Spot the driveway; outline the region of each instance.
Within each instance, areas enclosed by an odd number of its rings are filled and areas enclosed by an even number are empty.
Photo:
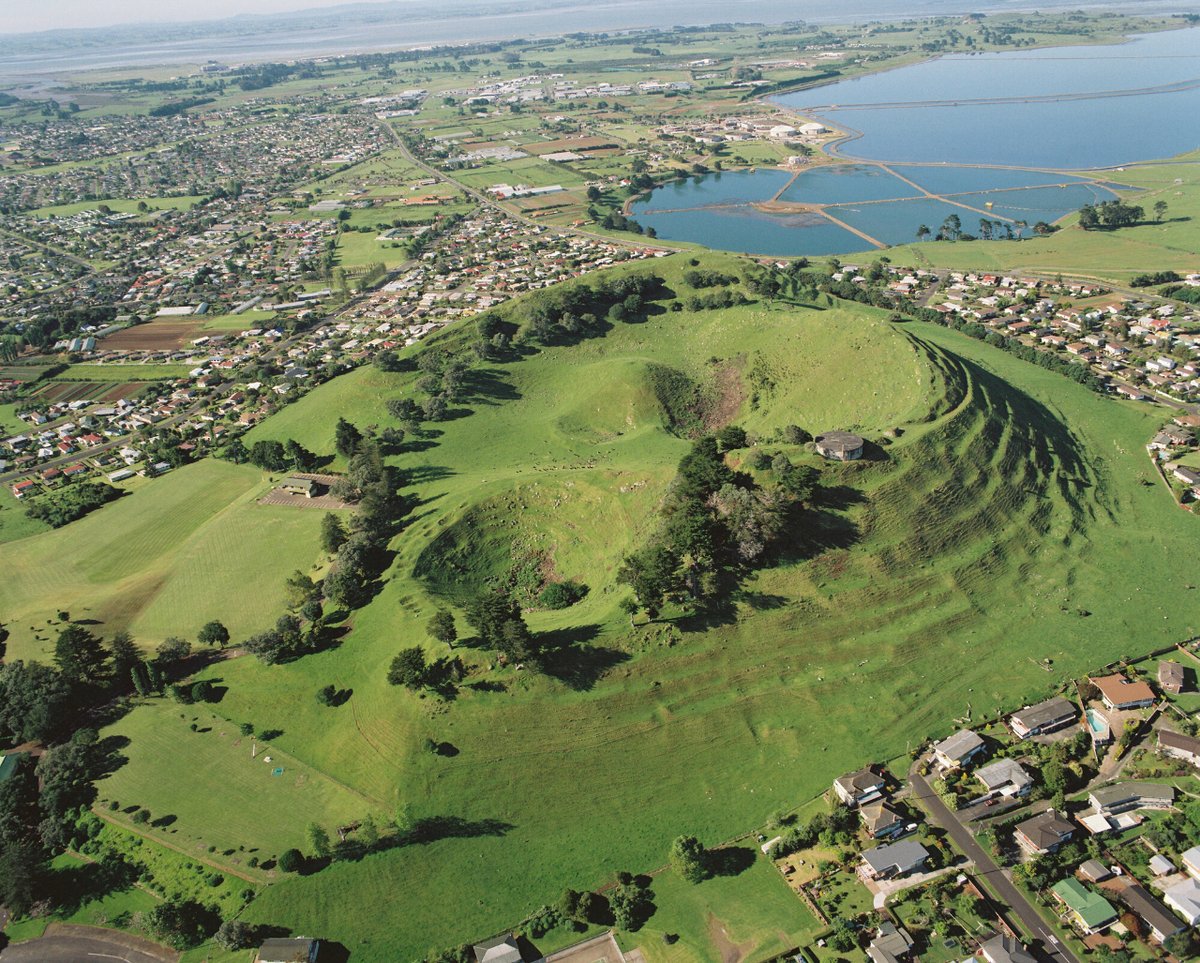
[[[915,796],[929,813],[932,823],[947,831],[954,843],[976,866],[976,876],[983,881],[995,896],[1015,914],[1029,934],[1041,942],[1041,953],[1053,963],[1080,963],[1077,957],[1065,946],[1059,943],[1051,930],[1037,911],[996,864],[989,854],[976,841],[973,835],[955,816],[931,788],[926,780],[914,770],[909,773],[909,780]]]
[[[71,925],[51,924],[42,938],[9,945],[0,954],[0,963],[101,963],[105,961],[122,961],[126,963],[178,963],[179,953],[135,936],[101,928]]]

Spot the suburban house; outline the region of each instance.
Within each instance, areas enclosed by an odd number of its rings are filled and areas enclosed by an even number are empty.
[[[1176,694],[1182,693],[1186,685],[1186,671],[1183,665],[1174,661],[1164,660],[1159,663],[1157,675],[1158,684],[1164,691]]]
[[[274,938],[266,940],[260,948],[256,957],[256,963],[317,963],[319,958],[320,944],[318,940],[301,937],[299,938]]]
[[[1089,882],[1099,882],[1111,878],[1112,872],[1104,863],[1097,859],[1089,859],[1079,866],[1077,872],[1080,878]]]
[[[894,809],[885,802],[867,803],[860,807],[860,814],[865,829],[872,838],[890,838],[901,832],[906,824],[906,820]]]
[[[282,481],[280,486],[281,490],[289,494],[302,495],[309,498],[314,497],[318,492],[317,482],[312,479],[298,476],[289,476]]]
[[[1189,848],[1181,856],[1181,862],[1185,870],[1196,879],[1200,880],[1200,846]]]
[[[874,963],[897,963],[908,958],[914,944],[910,936],[902,927],[898,928],[889,921],[884,921],[879,926],[876,937],[870,943],[867,950],[867,956]]]
[[[885,779],[868,767],[839,777],[832,782],[835,793],[848,806],[855,807],[881,799],[885,786]]]
[[[1032,776],[1015,760],[1002,758],[978,769],[975,774],[976,779],[982,784],[989,797],[1023,797],[1030,792],[1034,784]]]
[[[1169,859],[1160,853],[1155,853],[1150,859],[1148,864],[1151,871],[1155,876],[1161,877],[1175,872],[1175,866]]]
[[[947,769],[958,768],[968,763],[985,751],[986,745],[983,739],[973,731],[964,729],[953,734],[933,747],[934,757],[939,765]]]
[[[1105,707],[1111,710],[1123,710],[1140,708],[1152,705],[1155,699],[1153,691],[1149,685],[1142,681],[1133,681],[1120,673],[1109,676],[1098,677],[1089,679],[1100,692]]]
[[[1074,721],[1077,716],[1077,708],[1063,697],[1055,697],[1041,703],[1023,708],[1010,716],[1009,723],[1015,734],[1022,739],[1058,730]]]
[[[516,940],[511,932],[474,945],[473,950],[476,963],[521,963],[522,959],[521,953]]]
[[[1191,926],[1195,926],[1200,920],[1200,884],[1194,878],[1186,877],[1181,881],[1165,889],[1163,893],[1163,901]]]
[[[1181,760],[1195,767],[1200,768],[1200,740],[1165,729],[1159,729],[1158,734],[1158,750],[1162,755]]]
[[[1172,806],[1174,799],[1174,788],[1168,785],[1141,781],[1131,781],[1114,784],[1095,790],[1089,794],[1089,802],[1096,813],[1107,817],[1131,810],[1143,808],[1166,809]]]
[[[1114,907],[1105,899],[1084,886],[1076,879],[1069,877],[1053,885],[1051,891],[1056,900],[1066,907],[1071,923],[1084,935],[1090,935],[1101,931],[1117,920],[1118,914]]]
[[[1131,911],[1143,921],[1149,929],[1152,940],[1161,944],[1169,937],[1185,929],[1183,924],[1167,907],[1140,884],[1134,883],[1120,892],[1119,897]]]
[[[1015,830],[1015,838],[1021,849],[1030,854],[1043,854],[1056,851],[1060,845],[1070,840],[1074,833],[1074,825],[1052,809],[1048,809],[1018,824]]]
[[[982,943],[979,948],[979,954],[986,963],[1035,963],[1035,957],[1017,940],[1005,935],[999,934]]]
[[[930,855],[924,846],[912,840],[903,840],[895,843],[885,844],[864,852],[858,871],[864,880],[887,879],[905,876],[922,869],[926,864]]]

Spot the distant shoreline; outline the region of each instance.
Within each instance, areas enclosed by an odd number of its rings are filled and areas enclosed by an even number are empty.
[[[382,4],[376,9],[359,5],[278,16],[246,17],[207,22],[141,25],[0,35],[0,86],[43,83],[61,75],[93,71],[197,65],[213,60],[233,64],[359,54],[526,38],[553,38],[573,32],[621,31],[734,22],[774,24],[800,19],[817,24],[955,16],[971,12],[1016,13],[1027,8],[989,0],[981,5],[964,0],[928,0],[899,14],[895,7],[870,0],[850,4],[818,0],[800,9],[785,0],[673,0],[652,7],[628,0],[582,6],[573,1],[559,5],[482,12],[468,17],[431,5],[406,6],[402,18],[398,4]],[[1095,3],[1085,9],[1151,15],[1177,11],[1164,0],[1150,9],[1127,10],[1126,2]],[[1028,9],[1078,8],[1067,0],[1045,4],[1028,0]]]

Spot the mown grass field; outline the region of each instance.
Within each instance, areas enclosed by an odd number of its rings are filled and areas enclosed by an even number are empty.
[[[273,623],[284,603],[283,579],[294,567],[308,570],[317,558],[320,512],[255,504],[268,487],[262,471],[210,459],[175,471],[65,527],[4,545],[5,577],[0,582],[0,609],[12,634],[8,644],[8,658],[47,657],[57,630],[47,622],[62,608],[75,618],[96,620],[103,635],[128,628],[142,644],[152,646],[171,634],[192,638],[199,627],[212,618],[221,618],[238,640]]]
[[[276,874],[247,865],[252,856],[258,864],[272,861],[287,848],[306,846],[305,830],[310,823],[347,824],[361,815],[371,801],[281,752],[260,735],[242,736],[236,724],[202,706],[187,706],[157,699],[131,715],[117,727],[121,735],[132,740],[124,752],[130,762],[98,784],[101,807],[114,800],[121,806],[117,812],[107,812],[105,817],[204,859],[264,881]],[[127,810],[136,806],[150,808],[152,819],[150,827],[132,827]],[[212,823],[213,793],[217,792],[224,819]],[[171,805],[164,802],[163,784],[170,784]],[[196,835],[195,827],[205,827],[204,835]],[[256,846],[244,846],[247,839],[256,840]]]
[[[0,488],[0,544],[49,531],[49,527],[45,523],[26,517],[26,504],[12,496],[10,485],[5,485]]]
[[[120,382],[141,381],[154,381],[184,377],[194,367],[184,364],[83,364],[71,365],[54,379],[62,381]]]
[[[105,793],[174,817],[174,837],[245,852],[294,840],[310,820],[327,826],[370,813],[456,820],[445,836],[273,883],[247,911],[247,918],[339,939],[361,960],[407,960],[508,927],[570,887],[603,886],[617,870],[650,871],[664,865],[670,839],[684,831],[716,844],[818,795],[846,768],[901,756],[920,739],[948,734],[956,719],[1039,698],[1074,673],[1196,633],[1179,602],[1196,556],[1194,518],[1179,511],[1152,477],[1142,446],[1163,418],[1146,409],[1097,396],[1059,376],[937,326],[888,323],[885,313],[855,306],[795,308],[757,304],[720,312],[661,312],[574,346],[538,349],[520,361],[477,369],[461,411],[396,459],[417,502],[375,601],[356,613],[340,647],[281,667],[236,658],[206,670],[227,689],[215,712],[233,722],[284,731],[272,744],[323,788],[296,810],[256,800],[253,770],[240,773],[219,733],[196,733],[174,704],[142,706],[113,728],[132,740]],[[650,364],[670,365],[702,387],[711,423],[737,420],[769,451],[811,460],[805,449],[768,441],[783,426],[856,429],[872,440],[897,427],[903,432],[875,461],[823,466],[824,497],[779,563],[749,579],[727,612],[702,621],[629,626],[614,575],[622,555],[643,542],[686,442],[673,433]],[[315,527],[284,536],[280,522],[317,512],[254,515],[259,472],[210,462],[184,471],[214,473],[136,514],[162,545],[148,550],[134,517],[94,521],[162,488],[171,476],[73,526],[71,542],[111,557],[121,538],[134,587],[167,560],[165,585],[124,619],[139,637],[192,632],[207,618],[221,617],[235,632],[281,607],[282,576],[315,559]],[[557,575],[587,583],[588,597],[564,612],[529,611],[530,627],[576,638],[583,654],[550,676],[493,667],[491,653],[461,648],[471,682],[449,703],[387,686],[384,673],[399,647],[428,643],[423,626],[438,603],[454,605],[511,565],[516,556],[539,551]],[[720,932],[755,959],[780,951],[814,924],[768,865],[693,888],[656,876],[659,911],[642,933],[620,935],[660,963],[722,959]],[[252,431],[246,440],[294,437],[319,454],[331,451],[337,418],[386,428],[385,400],[415,392],[416,374],[384,374],[371,366],[325,384]],[[683,297],[682,257],[629,270],[656,270]],[[313,697],[325,683],[354,690],[348,705],[329,710]],[[164,779],[171,754],[185,749],[197,772]],[[0,604],[51,589],[0,585]],[[398,915],[377,912],[399,892],[417,893]],[[18,568],[38,572],[63,552],[61,544]],[[230,783],[229,794],[200,793],[206,772]],[[223,558],[233,570],[224,582],[199,560]],[[452,744],[455,756],[430,754],[425,739]],[[16,551],[52,543],[49,534],[15,544]],[[658,940],[659,930],[682,934],[673,948]],[[706,264],[729,270],[736,260],[714,256]],[[468,327],[440,336],[452,345]],[[209,549],[236,530],[240,540]]]
[[[34,218],[57,217],[69,217],[87,211],[96,211],[102,204],[116,213],[129,213],[140,214],[139,205],[145,203],[150,212],[167,209],[182,210],[189,208],[202,198],[198,196],[179,196],[139,199],[108,199],[100,201],[88,201],[44,207],[26,211],[23,216]]]

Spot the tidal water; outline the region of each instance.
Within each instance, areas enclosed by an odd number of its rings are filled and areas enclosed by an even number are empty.
[[[1126,43],[975,55],[955,55],[781,97],[780,102],[853,135],[835,149],[844,157],[876,162],[817,167],[781,184],[779,170],[711,174],[664,187],[632,206],[635,218],[664,238],[757,254],[823,255],[866,248],[872,239],[888,246],[914,240],[921,224],[935,231],[951,214],[958,216],[964,231],[979,235],[993,221],[1025,232],[1039,221],[1051,223],[1084,205],[1118,197],[1120,166],[1200,149],[1200,27],[1134,37]],[[811,211],[779,213],[750,206],[768,200],[817,206]],[[1096,180],[1066,172],[1105,170]]]

